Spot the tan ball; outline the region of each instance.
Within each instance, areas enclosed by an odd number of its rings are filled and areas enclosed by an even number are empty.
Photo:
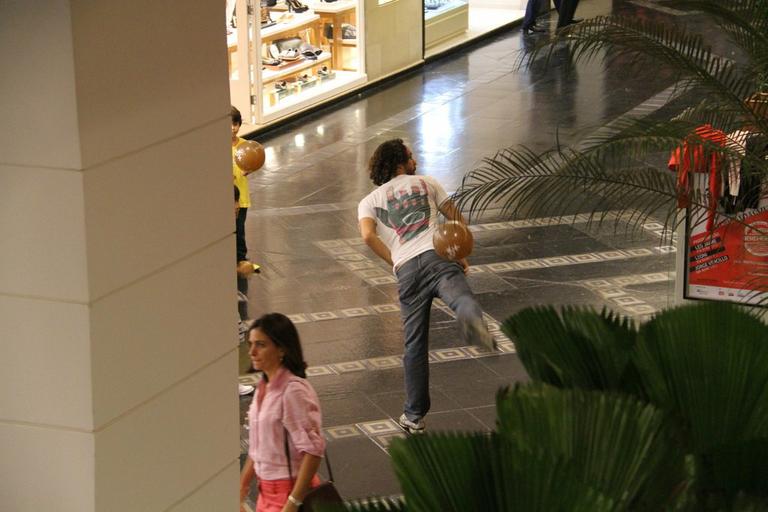
[[[259,170],[265,164],[265,152],[263,147],[259,142],[247,140],[238,145],[235,151],[235,162],[243,171],[252,172]]]
[[[444,259],[454,261],[463,259],[470,255],[473,249],[474,243],[473,236],[467,226],[460,222],[456,221],[449,221],[438,225],[436,230],[433,235],[433,243],[436,253]]]

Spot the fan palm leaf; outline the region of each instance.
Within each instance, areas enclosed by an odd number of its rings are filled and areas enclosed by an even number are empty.
[[[733,305],[715,302],[685,306],[663,312],[641,327],[633,359],[641,374],[646,393],[652,403],[678,417],[688,440],[687,450],[696,457],[697,480],[702,487],[732,495],[742,490],[768,495],[768,473],[765,462],[768,455],[768,327],[757,318]]]
[[[534,384],[501,390],[497,396],[498,422],[498,434],[510,438],[521,447],[533,450],[537,447],[556,457],[563,457],[576,464],[584,481],[590,482],[601,493],[612,497],[623,509],[658,510],[672,504],[686,479],[678,432],[675,424],[657,408],[628,395],[574,389],[563,390],[540,384]]]
[[[640,392],[630,360],[637,333],[632,321],[605,310],[600,313],[585,308],[567,307],[559,310],[549,305],[524,309],[503,322],[502,329],[510,338],[515,340],[516,350],[528,373],[533,379],[559,387],[622,391],[629,389]]]
[[[574,477],[579,468],[564,458],[552,457],[543,450],[522,450],[512,441],[494,434],[474,434],[442,433],[421,435],[393,441],[390,451],[409,511],[422,512],[433,511],[456,512],[517,511],[540,512],[557,510],[590,511],[604,511],[621,510],[612,500],[596,491],[590,484]]]

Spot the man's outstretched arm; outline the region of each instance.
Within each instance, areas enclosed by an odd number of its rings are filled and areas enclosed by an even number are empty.
[[[366,245],[372,249],[374,253],[386,262],[390,266],[394,265],[391,258],[391,253],[389,249],[379,237],[376,231],[376,223],[375,219],[369,217],[365,217],[359,220],[359,226],[362,238]]]

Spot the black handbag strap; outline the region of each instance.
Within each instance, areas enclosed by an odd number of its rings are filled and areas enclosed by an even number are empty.
[[[293,482],[291,459],[289,451],[289,445],[288,441],[289,435],[287,430],[284,426],[284,446],[289,472],[289,479]],[[325,460],[330,482],[334,482],[332,471],[328,456],[327,449],[324,452],[324,458]]]

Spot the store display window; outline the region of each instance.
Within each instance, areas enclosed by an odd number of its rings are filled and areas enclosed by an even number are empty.
[[[430,57],[503,26],[523,18],[527,0],[424,0],[424,23],[425,57]]]
[[[265,0],[259,3],[248,0],[235,0],[234,16],[228,18],[228,34],[230,85],[233,104],[243,112],[250,112],[252,125],[263,125],[327,100],[365,83],[363,39],[361,35],[360,0]]]

